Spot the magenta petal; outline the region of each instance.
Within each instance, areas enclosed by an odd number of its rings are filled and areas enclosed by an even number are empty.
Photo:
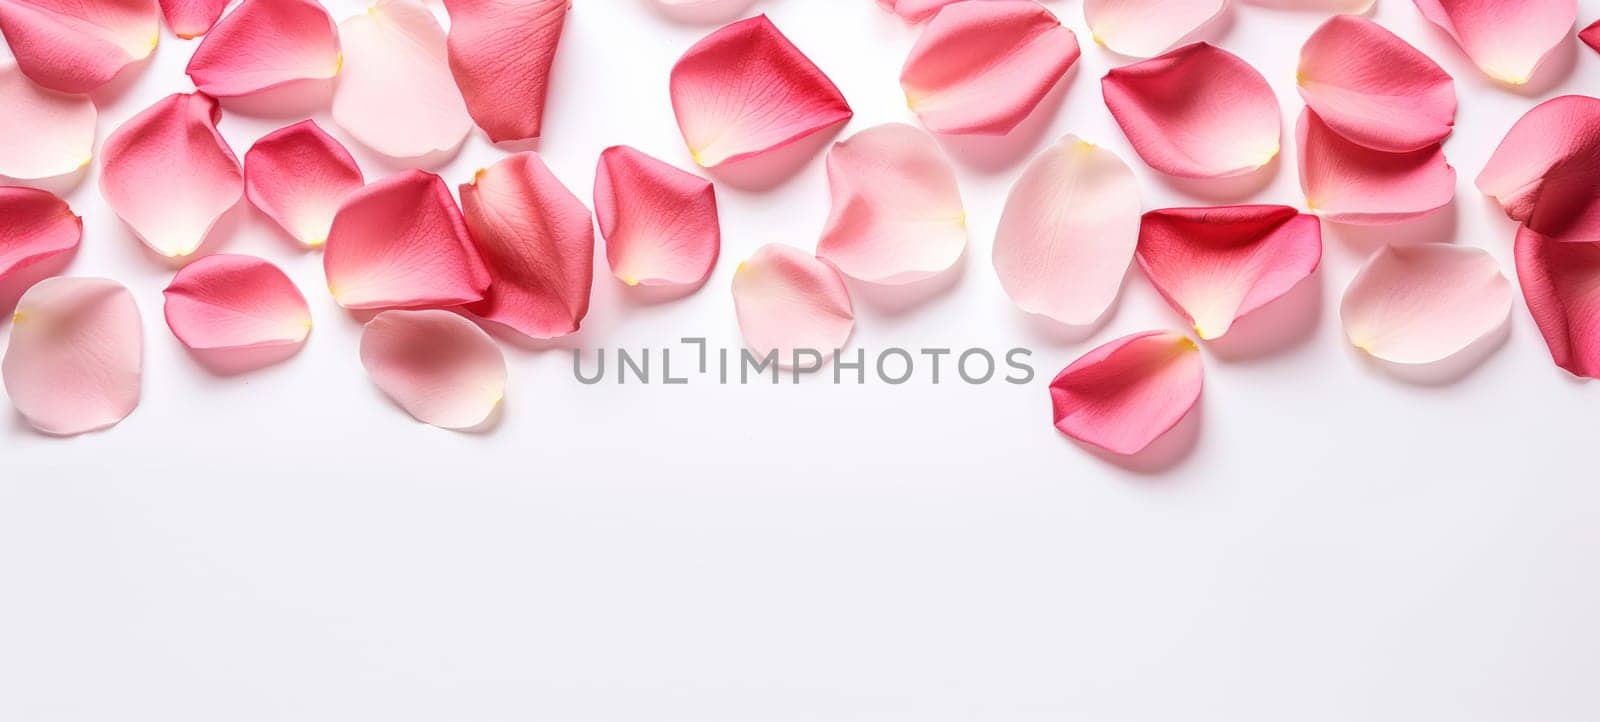
[[[61,199],[46,191],[19,187],[0,187],[0,281],[24,267],[73,251],[78,247],[82,234],[82,222]]]
[[[1556,364],[1577,376],[1600,379],[1600,241],[1561,241],[1546,237],[1525,227],[1519,227],[1515,245],[1516,268],[1523,295]]]
[[[0,370],[6,391],[16,409],[33,427],[48,434],[71,435],[102,429],[116,424],[132,412],[139,402],[142,373],[143,330],[133,295],[118,282],[97,278],[56,277],[43,280],[24,293],[16,308],[11,335]]]
[[[721,236],[715,192],[712,183],[627,146],[614,146],[602,152],[597,166],[594,189],[595,213],[606,244],[606,256],[614,275],[628,285],[698,284],[706,279],[719,256]]]
[[[1144,332],[1120,338],[1094,349],[1062,370],[1049,385],[1056,428],[1067,436],[1117,454],[1134,455],[1176,425],[1195,406],[1203,386],[1203,368],[1196,344],[1184,335],[1170,332]]]

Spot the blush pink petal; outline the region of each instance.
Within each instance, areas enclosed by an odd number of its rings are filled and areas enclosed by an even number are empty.
[[[1577,376],[1600,379],[1600,241],[1561,241],[1546,237],[1526,227],[1519,227],[1515,245],[1516,271],[1527,304],[1556,364]]]
[[[1317,29],[1302,47],[1297,77],[1300,96],[1332,130],[1363,147],[1390,152],[1414,151],[1440,143],[1451,133],[1457,105],[1452,78],[1424,54],[1372,20],[1354,15],[1336,15]]]
[[[602,152],[596,170],[594,189],[595,213],[606,244],[606,257],[614,275],[628,285],[698,284],[706,279],[719,256],[721,236],[715,192],[710,181],[683,171],[628,146],[614,146]]]
[[[0,31],[24,74],[40,85],[64,93],[86,93],[108,82],[126,67],[150,55],[159,40],[159,14],[155,0],[0,0]]]
[[[925,132],[905,124],[891,123],[872,127],[834,145],[826,158],[833,207],[818,245],[817,255],[849,276],[873,283],[902,284],[928,278],[951,267],[962,255],[967,241],[966,216],[954,171],[936,141]]]
[[[877,0],[879,6],[909,22],[918,23],[925,21],[937,14],[943,7],[963,0]]]
[[[1169,208],[1144,214],[1136,257],[1145,274],[1170,305],[1184,313],[1202,339],[1214,339],[1226,333],[1237,319],[1287,293],[1316,269],[1323,255],[1319,219],[1282,205],[1243,205],[1203,208]]]
[[[724,26],[690,47],[672,68],[670,79],[671,101],[682,136],[697,164],[711,168],[780,147],[852,118],[852,110],[835,85],[762,14]]]
[[[305,247],[321,247],[327,240],[335,216],[343,199],[364,185],[363,174],[346,149],[310,119],[278,130],[259,139],[245,155],[244,168],[247,198]]]
[[[1271,162],[1280,150],[1281,118],[1277,101],[1265,79],[1245,61],[1230,53],[1203,42],[1188,45],[1152,59],[1112,69],[1102,80],[1102,90],[1107,107],[1140,157],[1154,169],[1170,175],[1193,178],[1219,178],[1248,174]]]
[[[97,110],[88,96],[63,94],[37,85],[24,76],[14,61],[0,59],[0,124],[5,130],[0,132],[0,176],[20,181],[46,180],[71,174],[87,165],[91,159],[97,119]]]
[[[1032,0],[965,1],[942,9],[922,32],[902,68],[900,82],[909,106],[925,127],[938,134],[1005,135],[1022,122],[1038,105],[1078,58],[1081,53],[1075,35],[1048,10]]]
[[[448,64],[473,119],[494,142],[538,138],[541,133],[543,110],[553,62],[571,0],[445,0],[451,21],[448,36]]]
[[[1376,0],[1245,0],[1247,4],[1296,11],[1319,12],[1330,12],[1352,14],[1364,14],[1376,4]]]
[[[348,309],[451,307],[481,300],[491,279],[469,236],[460,211],[443,181],[435,174],[411,170],[381,179],[347,195],[333,221],[323,258],[328,287],[336,302]]]
[[[1369,149],[1351,142],[1329,129],[1312,110],[1302,112],[1297,128],[1300,182],[1309,208],[1327,220],[1354,225],[1379,225],[1396,223],[1432,212],[1448,204],[1454,196],[1455,171],[1447,162],[1440,145],[1404,153],[1388,153]]]
[[[343,62],[337,29],[327,11],[314,0],[245,0],[206,35],[190,59],[186,72],[200,91],[218,97],[246,95],[300,81],[331,79],[338,74]]]
[[[1085,326],[1100,318],[1117,296],[1138,241],[1141,209],[1137,182],[1131,170],[1113,153],[1070,135],[1032,159],[1009,193],[994,240],[993,262],[1003,288],[1020,309],[1070,325]]]
[[[1586,44],[1597,51],[1600,51],[1600,21],[1596,21],[1579,33],[1580,39]]]
[[[159,4],[168,24],[179,38],[190,39],[205,34],[216,24],[228,4],[228,0],[160,0]]]
[[[1499,145],[1475,181],[1478,188],[1501,204],[1507,215],[1543,235],[1563,240],[1600,241],[1600,200],[1594,190],[1600,186],[1600,99],[1579,95],[1567,95],[1544,102],[1519,119]]]
[[[1084,15],[1095,41],[1117,53],[1128,56],[1146,58],[1161,54],[1189,37],[1219,15],[1226,6],[1226,0],[1084,0]]]
[[[1339,312],[1349,343],[1377,358],[1400,364],[1428,364],[1449,358],[1502,325],[1508,317],[1513,298],[1512,287],[1493,258],[1482,249],[1443,243],[1390,245],[1377,252],[1357,274],[1345,291]]]
[[[470,429],[487,423],[505,396],[507,374],[504,357],[489,335],[470,321],[452,312],[436,310],[386,311],[373,318],[364,329],[360,346],[361,361],[375,385],[418,421],[446,429]]]
[[[216,254],[199,259],[180,270],[165,291],[165,319],[173,334],[188,348],[198,350],[264,348],[302,344],[309,333],[312,325],[309,309],[303,295],[283,272],[268,261],[250,255]]]
[[[28,266],[76,250],[82,235],[82,220],[74,214],[63,200],[46,191],[20,187],[0,187],[0,280],[4,280],[13,273]]]
[[[395,159],[414,160],[457,151],[473,124],[448,65],[446,34],[432,14],[415,0],[381,0],[365,12],[342,21],[338,29],[345,60],[333,95],[332,114],[335,123],[372,150]]]
[[[735,270],[732,291],[739,326],[746,346],[760,357],[776,352],[779,364],[789,364],[796,350],[812,350],[827,358],[846,343],[853,327],[853,306],[843,280],[831,266],[802,250],[782,244],[769,244],[759,248]]]
[[[472,239],[487,265],[492,282],[482,301],[466,306],[470,313],[510,328],[530,338],[548,339],[576,332],[587,313],[593,281],[594,243],[592,216],[573,193],[556,178],[536,153],[525,152],[507,157],[478,173],[472,182],[459,187],[466,220]]]
[[[130,414],[140,401],[143,337],[139,313],[132,294],[118,282],[98,278],[56,277],[41,281],[23,294],[16,308],[10,340],[0,372],[14,408],[36,429],[52,435],[73,435],[111,427]]]
[[[1079,441],[1121,455],[1136,454],[1179,423],[1198,401],[1203,385],[1203,368],[1197,345],[1179,333],[1155,331],[1124,336],[1094,349],[1062,370],[1049,385],[1055,426],[1060,432]]]
[[[104,165],[99,184],[105,200],[147,246],[165,257],[184,257],[197,251],[217,220],[241,199],[244,183],[239,162],[215,126],[222,113],[215,99],[199,93],[171,95],[125,122],[108,136],[103,148]]]
[[[1425,18],[1449,34],[1483,73],[1500,82],[1516,85],[1526,84],[1538,68],[1559,44],[1565,41],[1576,19],[1576,0],[1413,0]]]

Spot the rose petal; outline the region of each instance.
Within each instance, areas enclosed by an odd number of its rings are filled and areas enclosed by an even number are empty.
[[[884,9],[910,22],[919,23],[929,19],[946,6],[963,0],[877,0],[878,4]]]
[[[64,94],[38,86],[24,76],[14,61],[0,59],[0,123],[6,130],[0,133],[0,176],[22,181],[45,180],[71,174],[87,165],[91,159],[97,119],[96,107],[87,96]]]
[[[184,39],[190,39],[207,33],[217,21],[228,4],[228,0],[159,0],[159,4],[168,24],[177,36]]]
[[[553,338],[575,332],[588,311],[593,275],[594,252],[593,223],[587,209],[550,171],[537,154],[527,151],[508,157],[477,173],[473,181],[459,188],[468,228],[493,280],[482,301],[466,307],[473,315],[502,324],[533,339]]]
[[[0,30],[23,72],[39,85],[64,93],[86,93],[108,82],[127,66],[150,55],[159,40],[159,16],[155,0],[0,0]]]
[[[360,349],[362,362],[375,385],[419,421],[446,429],[469,429],[486,423],[504,398],[507,374],[504,357],[489,335],[465,318],[444,310],[422,310],[414,311],[386,311],[373,318],[364,328]]]
[[[1172,428],[1195,406],[1203,387],[1203,368],[1196,344],[1185,336],[1173,332],[1151,331],[1122,337],[1096,348],[1064,368],[1049,385],[1056,429],[1073,439],[1125,456],[1137,453]]]
[[[244,170],[247,195],[251,202],[303,245],[314,248],[326,243],[334,218],[344,197],[363,186],[364,179],[361,171],[346,149],[310,119],[278,130],[259,139],[245,155]]]
[[[1353,15],[1336,15],[1317,29],[1302,47],[1297,77],[1299,93],[1313,111],[1333,130],[1347,139],[1370,149],[1392,152],[1414,151],[1439,143],[1451,133],[1457,103],[1451,77],[1423,53],[1371,20]]]
[[[1557,365],[1579,377],[1600,378],[1600,242],[1564,242],[1544,236],[1526,227],[1519,227],[1515,245],[1516,271],[1526,302]]]
[[[221,97],[239,96],[279,87],[298,81],[330,79],[338,74],[343,62],[337,29],[328,13],[315,0],[246,0],[221,20],[204,38],[191,58],[186,71],[200,92]]]
[[[697,284],[705,280],[720,255],[720,230],[714,187],[709,181],[680,170],[628,146],[614,146],[602,152],[595,174],[594,199],[597,219],[606,244],[606,257],[615,276],[630,285]]]
[[[1600,21],[1596,21],[1579,33],[1580,39],[1596,51],[1600,51]]]
[[[1122,55],[1145,58],[1161,54],[1186,39],[1219,15],[1226,6],[1226,0],[1084,0],[1084,15],[1096,42]]]
[[[853,307],[843,280],[831,266],[797,248],[780,244],[766,244],[736,268],[732,284],[732,292],[741,333],[747,347],[761,357],[774,352],[780,365],[793,359],[796,350],[812,350],[826,357],[846,343],[853,327]]]
[[[1492,257],[1481,249],[1442,243],[1390,245],[1377,252],[1356,275],[1344,293],[1340,313],[1347,338],[1356,347],[1379,359],[1401,364],[1424,364],[1445,360],[1499,327],[1508,317],[1513,297],[1511,286]]]
[[[672,104],[682,136],[699,166],[710,167],[773,150],[852,117],[849,105],[831,81],[762,14],[724,26],[692,46],[671,69],[670,89]]]
[[[1247,4],[1297,11],[1310,11],[1361,14],[1365,13],[1375,4],[1376,0],[1246,0]]]
[[[1169,208],[1144,214],[1135,258],[1154,286],[1173,307],[1185,314],[1203,340],[1223,336],[1237,319],[1287,293],[1316,269],[1323,254],[1319,220],[1287,206],[1242,205],[1206,208]]]
[[[166,322],[175,336],[190,349],[244,349],[302,344],[310,332],[312,321],[305,299],[290,279],[270,262],[249,255],[216,254],[199,259],[180,270],[164,292]]]
[[[550,71],[571,0],[445,0],[451,21],[448,36],[449,66],[472,118],[494,142],[537,138],[540,134]]]
[[[1005,135],[1033,111],[1081,54],[1075,35],[1042,6],[1032,0],[993,0],[984,2],[961,2],[942,9],[921,33],[901,71],[900,82],[909,106],[930,131],[950,134]]]
[[[1413,0],[1425,18],[1449,34],[1480,69],[1494,80],[1514,85],[1525,84],[1554,49],[1565,40],[1576,19],[1576,0]]]
[[[446,35],[432,14],[414,0],[380,0],[365,13],[343,20],[338,28],[345,59],[333,97],[332,112],[334,122],[375,152],[397,159],[418,159],[437,154],[452,153],[461,145],[473,124],[448,65]]]
[[[1241,58],[1206,43],[1194,43],[1145,61],[1112,69],[1102,80],[1102,90],[1107,107],[1137,152],[1152,168],[1177,177],[1216,178],[1248,174],[1268,164],[1280,151],[1281,119],[1277,101],[1265,79]]]
[[[82,234],[82,219],[75,215],[63,200],[46,191],[19,187],[0,187],[0,280],[25,267],[74,250],[78,247]]]
[[[1309,208],[1327,220],[1355,225],[1379,225],[1396,223],[1434,211],[1448,204],[1454,196],[1455,170],[1447,163],[1440,145],[1405,153],[1389,153],[1368,149],[1351,142],[1329,129],[1312,110],[1305,109],[1297,125],[1300,182]]]
[[[171,95],[131,118],[110,134],[103,147],[105,161],[99,184],[106,201],[147,246],[166,257],[182,257],[196,252],[217,220],[241,199],[244,184],[240,164],[215,126],[222,112],[214,98],[199,93]]]
[[[481,300],[491,279],[470,238],[460,212],[445,183],[435,174],[411,170],[381,179],[348,194],[334,218],[324,255],[324,267],[330,292],[340,305],[349,309],[456,306]]]
[[[826,158],[833,210],[818,244],[818,255],[847,275],[872,283],[899,284],[924,279],[950,268],[963,253],[967,239],[965,213],[954,171],[931,135],[906,124],[890,123],[870,128],[834,145]]]
[[[142,326],[132,293],[115,281],[96,278],[53,277],[42,281],[25,292],[17,304],[10,341],[3,363],[4,386],[18,412],[36,429],[53,435],[74,435],[113,426],[132,412],[139,402],[142,364]]]
[[[1116,298],[1137,244],[1141,213],[1137,181],[1129,168],[1113,153],[1070,135],[1032,160],[1010,192],[994,240],[993,261],[1004,290],[1021,309],[1073,325],[1089,325],[1099,318]]]
[[[1519,119],[1499,145],[1476,180],[1476,187],[1499,202],[1509,217],[1522,222],[1543,235],[1563,240],[1600,241],[1600,201],[1593,190],[1600,185],[1600,99],[1579,95],[1566,95],[1544,102]]]

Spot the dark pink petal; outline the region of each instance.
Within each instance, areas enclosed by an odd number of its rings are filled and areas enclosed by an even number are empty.
[[[1444,360],[1464,350],[1505,323],[1513,301],[1512,289],[1495,259],[1482,249],[1445,243],[1390,245],[1375,253],[1351,281],[1341,302],[1340,314],[1346,335],[1351,344],[1375,357],[1397,364],[1428,364]]]
[[[5,127],[0,133],[0,176],[21,181],[45,180],[69,175],[87,165],[91,159],[97,119],[96,108],[88,96],[64,94],[38,86],[23,75],[14,61],[0,59],[0,121]]]
[[[720,228],[714,188],[709,181],[676,168],[628,146],[614,146],[602,152],[596,171],[594,190],[595,211],[606,246],[606,256],[614,275],[628,285],[698,284],[707,278],[720,252]]]
[[[220,97],[239,96],[274,88],[298,81],[330,79],[338,74],[343,62],[337,29],[327,11],[314,0],[245,0],[226,16],[207,34],[190,59],[186,72],[201,92]]]
[[[1080,51],[1075,35],[1060,23],[1051,12],[1032,0],[965,1],[942,9],[921,33],[902,69],[900,79],[909,106],[930,131],[951,134],[1004,135],[1026,118],[1079,57]]]
[[[1096,42],[1121,55],[1146,58],[1161,54],[1190,37],[1224,11],[1226,0],[1084,0],[1084,15]]]
[[[1527,304],[1557,365],[1579,377],[1600,378],[1600,241],[1561,241],[1544,236],[1526,227],[1519,227],[1515,245],[1517,275]]]
[[[1440,145],[1404,153],[1388,153],[1369,149],[1351,142],[1329,129],[1312,110],[1305,109],[1297,125],[1300,181],[1310,209],[1330,221],[1360,225],[1378,225],[1396,223],[1431,212],[1448,204],[1453,197],[1455,185],[1455,170],[1447,163]]]
[[[456,152],[472,127],[472,120],[448,66],[446,33],[431,12],[416,0],[380,0],[366,12],[343,20],[338,28],[345,59],[333,97],[332,114],[335,123],[372,150],[395,159],[412,160]]]
[[[176,337],[189,348],[198,350],[259,348],[302,344],[310,332],[312,321],[305,299],[290,279],[270,262],[249,255],[216,254],[199,259],[180,270],[164,292],[166,322]]]
[[[1416,150],[1438,144],[1451,133],[1457,104],[1451,77],[1427,56],[1372,20],[1354,15],[1335,15],[1315,31],[1302,47],[1297,77],[1300,96],[1333,131],[1356,143],[1375,150],[1399,152]]]
[[[0,372],[14,408],[35,428],[51,435],[73,435],[110,427],[129,415],[139,402],[142,371],[143,331],[133,295],[118,282],[97,278],[55,277],[43,280],[22,295],[15,312],[11,336]]]
[[[553,338],[575,332],[588,311],[593,275],[594,252],[593,223],[587,209],[550,171],[536,153],[525,152],[507,157],[478,173],[472,182],[459,187],[470,235],[486,264],[493,281],[483,299],[466,307],[473,315],[502,324],[533,339]]]
[[[0,0],[0,30],[23,72],[39,85],[64,93],[86,93],[108,82],[127,66],[150,55],[159,41],[159,14],[155,0]]]
[[[770,151],[849,119],[853,115],[847,102],[831,81],[762,14],[724,26],[690,47],[671,70],[670,88],[672,103],[681,133],[696,163],[709,167]]]
[[[791,362],[797,350],[811,350],[826,357],[846,343],[853,327],[853,307],[843,280],[831,266],[802,250],[782,244],[766,244],[736,268],[732,284],[732,292],[740,330],[746,345],[760,357],[775,352],[780,365]]]
[[[443,181],[434,174],[410,169],[377,181],[348,195],[334,218],[324,255],[324,268],[330,293],[341,306],[351,309],[450,307],[482,300],[491,278],[469,237],[461,213]]]
[[[1477,188],[1498,201],[1509,216],[1541,234],[1561,240],[1600,241],[1600,200],[1594,190],[1600,186],[1600,99],[1577,94],[1550,99],[1529,111],[1513,126],[1476,179]]]
[[[310,119],[278,130],[258,140],[246,154],[244,165],[247,195],[251,202],[303,245],[313,248],[322,246],[326,241],[334,218],[344,198],[365,184],[362,172],[346,149]]]
[[[1564,42],[1576,19],[1576,0],[1413,0],[1422,15],[1454,38],[1462,49],[1485,74],[1498,81],[1514,85],[1525,84],[1558,44]]]
[[[1579,36],[1582,41],[1597,51],[1600,51],[1600,21],[1597,21],[1580,32]]]
[[[507,374],[503,355],[490,337],[470,321],[449,311],[436,310],[386,311],[373,318],[364,328],[360,349],[361,360],[371,379],[383,392],[419,421],[446,429],[470,429],[487,423],[504,399]]]
[[[160,0],[160,6],[169,26],[179,38],[190,39],[207,33],[217,21],[228,4],[228,0]]]
[[[0,280],[4,280],[14,272],[33,264],[74,250],[78,247],[82,234],[82,219],[74,214],[63,200],[46,191],[19,187],[0,187]]]
[[[494,142],[538,138],[541,131],[543,110],[551,67],[571,0],[445,0],[451,21],[448,36],[449,66],[473,119]]]
[[[1062,370],[1049,385],[1056,428],[1067,436],[1117,454],[1130,455],[1139,452],[1177,424],[1192,409],[1200,395],[1203,383],[1203,368],[1196,344],[1184,335],[1170,332],[1145,332],[1122,337],[1094,349]]]

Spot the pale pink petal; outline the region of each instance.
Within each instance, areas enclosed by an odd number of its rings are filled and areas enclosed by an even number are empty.
[[[0,176],[21,181],[45,180],[71,174],[87,165],[91,159],[97,119],[96,107],[87,96],[64,94],[38,86],[23,75],[14,61],[0,59],[0,128]]]
[[[525,152],[507,157],[476,174],[474,181],[459,188],[468,228],[493,280],[482,301],[466,306],[473,315],[504,325],[531,338],[553,338],[575,332],[588,311],[593,278],[594,249],[593,224],[589,211],[554,175],[536,153]]]
[[[1302,47],[1297,77],[1299,93],[1313,111],[1334,131],[1357,144],[1376,150],[1398,152],[1417,150],[1440,143],[1452,130],[1457,104],[1451,77],[1423,53],[1371,20],[1353,15],[1336,15],[1317,29]]]
[[[294,284],[282,271],[268,261],[250,255],[216,254],[199,259],[180,270],[165,291],[165,319],[173,334],[189,348],[198,350],[259,348],[302,344],[310,332],[312,321],[306,301]]]
[[[817,255],[847,275],[872,283],[901,284],[927,278],[951,267],[963,253],[967,240],[966,215],[953,169],[932,136],[907,124],[891,123],[870,128],[834,145],[826,159],[833,208],[820,240]]]
[[[24,74],[42,86],[65,93],[86,93],[108,82],[127,66],[150,55],[159,41],[159,14],[155,0],[0,0],[0,31]]]
[[[796,350],[811,350],[828,359],[834,350],[844,347],[853,327],[853,307],[843,280],[831,266],[802,250],[782,244],[766,244],[736,268],[732,284],[732,292],[739,326],[746,346],[760,357],[774,352],[779,363],[786,365],[793,361]]]
[[[1081,53],[1075,36],[1050,11],[1032,0],[965,1],[943,8],[924,29],[901,70],[900,82],[909,106],[928,130],[948,134],[1004,135],[1024,120],[1065,74]]]
[[[1073,439],[1122,455],[1136,454],[1179,423],[1198,401],[1203,385],[1203,368],[1197,345],[1179,333],[1155,331],[1124,336],[1094,349],[1062,370],[1049,386],[1056,429]]]
[[[110,134],[103,147],[104,163],[100,178],[100,189],[108,204],[148,247],[167,257],[184,257],[197,251],[217,220],[241,199],[244,184],[240,164],[215,126],[222,112],[214,98],[196,93],[171,95],[133,117]]]
[[[1513,301],[1512,287],[1493,258],[1481,249],[1442,243],[1390,245],[1377,252],[1357,274],[1345,291],[1340,312],[1346,336],[1353,345],[1379,359],[1402,364],[1428,364],[1448,358],[1504,324]]]
[[[1288,292],[1318,267],[1322,251],[1319,219],[1286,206],[1243,205],[1205,208],[1169,208],[1144,214],[1136,257],[1143,271],[1164,298],[1174,307],[1185,314],[1203,340],[1223,336],[1237,319]]]
[[[1516,271],[1527,305],[1537,324],[1557,365],[1580,377],[1600,378],[1600,242],[1565,242],[1546,237],[1525,227],[1519,227],[1515,245]]]
[[[365,326],[360,345],[361,360],[374,384],[417,420],[446,429],[470,429],[487,423],[505,395],[507,373],[503,355],[488,334],[467,319],[444,310],[419,310],[415,311],[386,311],[377,315]]]
[[[1576,0],[1413,0],[1422,15],[1454,38],[1459,46],[1485,74],[1498,81],[1515,85],[1527,83],[1540,65],[1560,43],[1564,42],[1576,19]]]
[[[1297,11],[1360,14],[1365,13],[1376,4],[1376,0],[1245,0],[1248,4]]]
[[[698,284],[706,279],[719,256],[721,236],[715,192],[711,182],[676,168],[628,146],[614,146],[602,152],[595,174],[594,199],[597,219],[606,244],[606,256],[614,275],[628,285]]]
[[[473,119],[494,142],[539,138],[551,67],[571,0],[445,0],[451,21],[448,36],[448,63]]]
[[[1281,118],[1277,101],[1265,79],[1241,58],[1206,43],[1194,43],[1146,61],[1112,69],[1102,80],[1102,90],[1107,107],[1140,157],[1153,168],[1170,175],[1194,178],[1218,178],[1248,174],[1271,162],[1280,150]]]
[[[118,282],[97,278],[53,277],[34,285],[19,299],[2,368],[4,385],[15,408],[34,428],[52,435],[73,435],[110,427],[129,415],[138,404],[141,384],[143,336],[139,313],[132,294]]]
[[[491,278],[470,239],[460,211],[441,178],[433,174],[411,169],[379,180],[347,195],[333,221],[323,259],[329,290],[339,305],[351,309],[450,307],[482,300]]]
[[[228,0],[160,0],[160,6],[169,26],[179,38],[190,39],[207,33],[217,21],[228,4]]]
[[[1226,6],[1226,0],[1084,0],[1084,16],[1096,42],[1122,55],[1145,58],[1161,54],[1189,37],[1221,13]]]
[[[326,242],[335,216],[343,199],[363,186],[364,179],[361,171],[346,149],[310,119],[273,132],[259,139],[245,155],[244,170],[247,195],[251,202],[304,246],[315,248]]]
[[[847,102],[831,81],[762,14],[724,26],[692,46],[672,68],[670,80],[671,102],[683,137],[696,162],[707,168],[772,150],[849,119],[853,115]]]
[[[1300,181],[1309,208],[1327,220],[1354,225],[1379,225],[1396,223],[1434,211],[1448,204],[1454,196],[1455,171],[1447,162],[1440,145],[1404,153],[1388,153],[1369,149],[1350,142],[1328,128],[1313,111],[1306,109],[1302,114],[1297,127]]]
[[[343,62],[337,29],[327,11],[314,0],[245,0],[226,16],[207,34],[190,59],[186,72],[201,92],[220,97],[239,96],[279,87],[298,81],[330,79],[338,74]]]
[[[1581,40],[1596,51],[1600,51],[1600,21],[1597,21],[1580,32],[1579,36]]]
[[[365,12],[342,21],[338,29],[345,59],[333,97],[332,114],[335,123],[372,150],[395,159],[416,159],[456,151],[472,127],[472,120],[448,67],[446,33],[429,11],[414,0],[381,0]]]
[[[61,199],[46,191],[19,187],[0,187],[0,280],[4,280],[13,273],[32,264],[74,251],[78,247],[82,234],[82,222]]]
[[[1594,190],[1600,186],[1600,99],[1579,95],[1566,95],[1544,102],[1519,119],[1499,145],[1475,181],[1480,191],[1495,198],[1510,216],[1543,235],[1563,240],[1600,241],[1600,200]]]
[[[963,0],[877,0],[878,4],[884,9],[897,15],[909,22],[920,23],[932,17],[944,7]]]
[[[1131,170],[1111,152],[1070,135],[1032,160],[1010,192],[994,240],[993,261],[1003,288],[1020,309],[1068,324],[1082,326],[1091,324],[1103,314],[1117,296],[1138,241],[1141,209],[1137,182]]]

